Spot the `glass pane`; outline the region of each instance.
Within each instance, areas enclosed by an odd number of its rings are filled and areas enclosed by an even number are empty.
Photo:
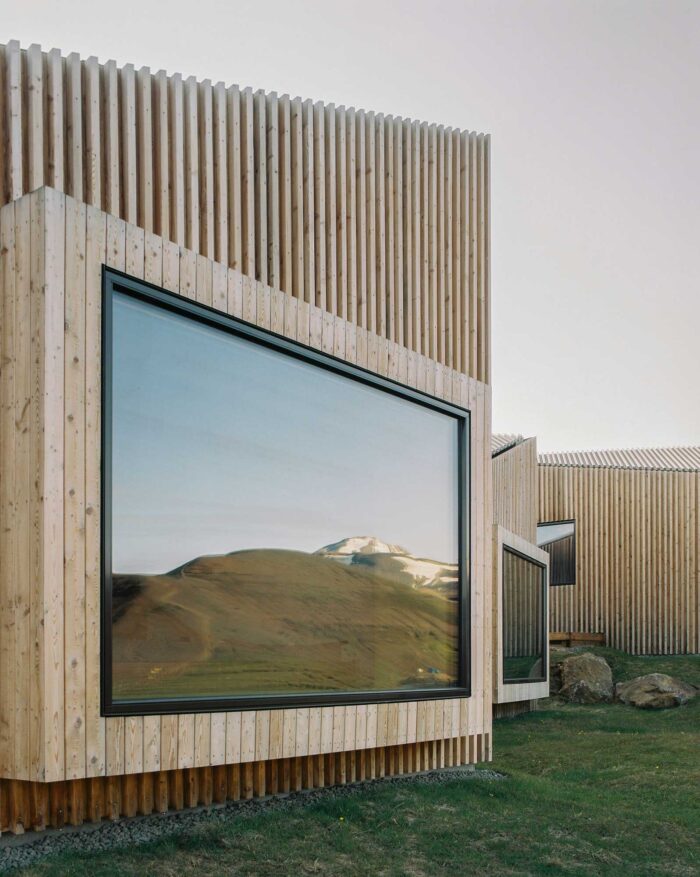
[[[542,680],[545,676],[544,630],[543,620],[544,570],[540,565],[510,551],[506,547],[503,559],[503,677],[505,682]]]
[[[537,545],[550,554],[550,585],[566,585],[575,583],[575,523],[570,521],[539,524],[537,528]]]
[[[113,301],[113,433],[112,437],[113,699],[132,700],[437,688],[458,685],[458,419],[117,292]]]

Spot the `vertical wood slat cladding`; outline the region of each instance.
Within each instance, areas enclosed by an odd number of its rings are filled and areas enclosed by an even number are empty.
[[[0,396],[0,775],[8,779],[47,782],[296,758],[406,744],[424,744],[436,753],[441,739],[478,738],[483,757],[490,758],[491,686],[491,524],[490,387],[284,292],[54,190],[44,188],[0,208],[1,353]],[[119,718],[99,716],[101,273],[103,263],[340,357],[471,410],[471,530],[472,574],[471,637],[472,697],[410,703]]]
[[[533,553],[542,558],[542,553],[536,549],[537,525],[537,483],[538,471],[536,438],[531,437],[517,443],[492,458],[494,537],[493,582],[494,615],[493,622],[494,662],[492,674],[494,682],[494,717],[519,714],[510,712],[503,712],[502,704],[517,704],[522,702],[522,711],[528,711],[537,698],[548,696],[548,683],[502,684],[503,657],[502,605],[503,593],[503,559],[502,554],[504,540],[528,554]],[[516,645],[513,639],[508,645]]]
[[[97,777],[46,783],[0,779],[0,830],[20,834],[27,830],[41,831],[48,827],[59,828],[116,819],[242,800],[380,779],[478,762],[488,758],[489,740],[487,735],[447,737],[435,741],[410,743],[400,742],[386,746],[305,756],[276,756],[267,760],[175,770],[162,770],[112,777]]]
[[[48,52],[35,45],[24,50],[14,40],[0,48],[0,206],[46,184],[230,267],[330,313],[483,382],[490,383],[489,138],[484,135],[276,95],[142,69]]]
[[[494,523],[532,543],[536,543],[538,516],[537,501],[536,503],[538,470],[536,437],[526,439],[494,457],[492,461],[493,475],[493,495]]]
[[[574,519],[576,523],[576,585],[553,587],[550,592],[550,626],[553,630],[604,633],[609,646],[637,654],[700,653],[700,472],[618,468],[539,465],[539,519],[545,521]]]
[[[501,703],[494,703],[493,714],[493,719],[514,718],[528,713],[534,711],[538,708],[538,699]]]

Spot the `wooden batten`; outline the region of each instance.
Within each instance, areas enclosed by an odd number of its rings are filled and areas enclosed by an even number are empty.
[[[0,206],[46,185],[245,274],[480,381],[490,383],[489,137],[361,110],[202,81],[158,71],[62,54],[12,41],[0,47]]]
[[[539,490],[539,517],[540,521],[576,520],[576,584],[551,588],[550,628],[555,631],[604,634],[606,645],[635,654],[691,654],[700,652],[700,542],[698,538],[700,515],[700,472],[657,469],[539,464],[538,470]]]
[[[0,542],[0,823],[10,828],[60,824],[264,794],[270,791],[329,784],[490,758],[491,698],[491,524],[490,387],[301,298],[259,281],[157,234],[52,189],[43,188],[0,207],[0,337],[3,365],[0,375]],[[100,624],[101,271],[105,264],[238,317],[243,318],[471,410],[471,697],[403,703],[140,717],[103,717],[100,713]],[[135,188],[126,198],[139,218],[138,179],[152,172],[139,161],[139,140],[136,136]],[[211,243],[215,250],[238,240],[238,232],[219,228],[214,220]],[[270,272],[295,272],[294,253],[270,264]],[[217,127],[224,100],[214,87],[212,124]],[[282,128],[293,122],[283,98],[276,109]],[[147,99],[136,92],[136,118]],[[272,100],[258,106],[259,113],[275,110]],[[269,159],[284,168],[287,154]],[[226,186],[215,169],[214,189]],[[209,114],[207,89],[200,105]],[[356,117],[354,156],[359,148]],[[362,201],[354,187],[355,211]],[[354,299],[356,315],[366,312]],[[307,121],[319,116],[312,106]]]
[[[427,742],[404,743],[306,756],[276,756],[262,761],[170,770],[46,783],[0,779],[0,830],[14,833],[72,826],[201,806],[207,807],[274,795],[295,793],[337,785],[353,784],[470,764],[487,759],[490,748],[489,735],[444,738]]]
[[[532,543],[536,542],[538,517],[537,496],[537,476],[538,470],[536,437],[525,439],[494,457],[492,462],[493,474],[493,497],[494,523]]]
[[[493,719],[516,718],[536,710],[538,705],[538,700],[523,700],[525,701],[508,702],[498,704],[494,703],[493,714]]]

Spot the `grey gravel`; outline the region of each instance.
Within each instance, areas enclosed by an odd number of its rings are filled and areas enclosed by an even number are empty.
[[[486,769],[475,770],[467,766],[387,778],[342,786],[311,790],[253,800],[239,801],[160,814],[124,819],[117,822],[105,822],[61,829],[48,829],[42,833],[29,832],[19,836],[5,835],[0,840],[0,873],[5,873],[32,865],[49,856],[64,852],[97,853],[124,847],[133,847],[219,823],[248,818],[272,810],[298,810],[318,800],[354,796],[379,783],[401,785],[446,783],[456,780],[473,780],[500,781],[506,779],[505,775]]]

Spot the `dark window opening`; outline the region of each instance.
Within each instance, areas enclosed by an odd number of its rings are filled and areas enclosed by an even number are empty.
[[[503,557],[503,683],[537,682],[546,680],[546,633],[547,627],[545,615],[546,597],[546,567],[504,545]]]
[[[554,586],[575,584],[576,576],[576,550],[575,521],[567,521],[540,523],[537,527],[537,546],[550,554],[550,584]]]

